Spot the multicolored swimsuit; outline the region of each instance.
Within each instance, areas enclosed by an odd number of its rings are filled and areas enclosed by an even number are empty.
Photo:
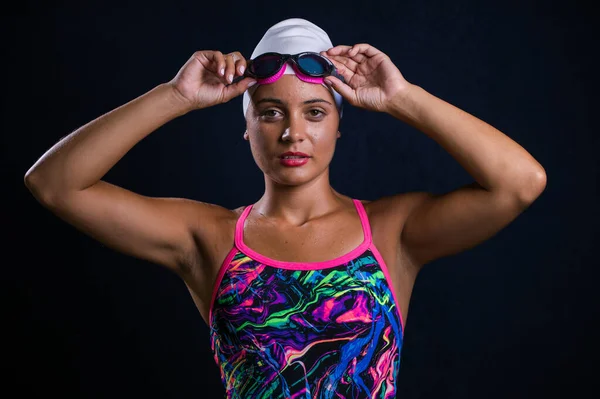
[[[379,252],[373,243],[367,214],[361,202],[353,199],[362,224],[365,241],[348,254],[329,261],[305,263],[277,261],[264,256],[247,247],[243,241],[244,223],[253,206],[246,207],[237,222],[234,246],[224,261],[215,283],[209,314],[211,344],[215,360],[220,368],[227,398],[395,398],[404,328],[401,313],[394,295],[387,268]]]

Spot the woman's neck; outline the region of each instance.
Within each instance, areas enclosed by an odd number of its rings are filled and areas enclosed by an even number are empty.
[[[282,221],[295,226],[300,226],[314,219],[330,213],[338,209],[344,205],[343,196],[335,191],[331,186],[328,179],[316,179],[306,184],[295,186],[288,186],[276,184],[272,180],[266,181],[266,189],[264,195],[253,205],[253,211],[262,216]]]

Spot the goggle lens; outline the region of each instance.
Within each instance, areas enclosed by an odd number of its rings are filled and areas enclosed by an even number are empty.
[[[305,70],[308,74],[313,75],[321,75],[325,74],[328,70],[328,65],[323,58],[316,55],[310,54],[300,56],[297,61],[301,69]]]
[[[251,65],[251,72],[259,77],[264,77],[269,76],[278,70],[281,65],[281,57],[276,55],[265,55],[256,59]]]

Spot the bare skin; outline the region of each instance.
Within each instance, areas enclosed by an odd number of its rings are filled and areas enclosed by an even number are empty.
[[[252,81],[250,77],[229,85],[246,67],[244,58],[238,52],[227,55],[214,51],[196,52],[172,80],[81,127],[50,148],[25,174],[25,184],[41,204],[78,229],[117,251],[161,265],[176,273],[185,281],[203,318],[207,323],[214,282],[224,259],[233,246],[235,224],[243,208],[230,210],[217,205],[187,199],[146,197],[106,182],[101,179],[135,144],[167,122],[188,112],[226,102],[244,92]],[[385,54],[365,43],[353,46],[337,46],[325,53],[336,65],[348,84],[330,78],[331,84],[351,105],[377,112],[384,112],[419,129],[446,149],[475,179],[473,184],[442,195],[418,192],[399,194],[364,203],[371,225],[374,241],[388,267],[403,318],[406,322],[412,289],[419,270],[433,260],[461,252],[488,239],[512,221],[544,191],[546,177],[542,166],[518,144],[488,124],[409,83]],[[330,92],[324,86],[305,83],[287,74],[274,84],[261,86],[255,92],[247,114],[247,131],[245,135],[257,164],[265,174],[265,193],[255,204],[245,224],[244,241],[253,250],[273,259],[297,262],[317,262],[336,258],[354,249],[364,240],[360,222],[351,198],[334,191],[329,182],[329,167],[339,135],[339,118]],[[295,169],[279,164],[279,155],[286,151],[302,151],[312,156],[307,164]]]

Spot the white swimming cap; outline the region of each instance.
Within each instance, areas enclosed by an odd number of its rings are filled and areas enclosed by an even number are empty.
[[[307,51],[317,52],[326,51],[333,46],[329,37],[325,31],[316,25],[304,19],[296,18],[292,18],[281,21],[269,28],[254,50],[250,58],[253,59],[259,55],[268,52],[275,52],[289,54],[295,54]],[[251,95],[260,84],[256,84],[248,89],[243,95],[243,112],[245,117],[251,99]],[[334,98],[341,118],[342,110],[342,96],[333,89],[325,85],[329,89]],[[284,74],[296,74],[288,62]]]

